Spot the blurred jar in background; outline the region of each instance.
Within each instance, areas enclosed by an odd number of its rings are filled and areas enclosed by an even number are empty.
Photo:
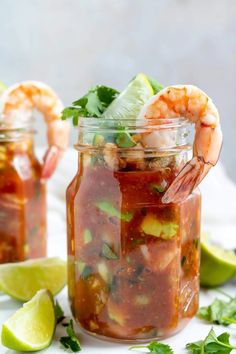
[[[45,182],[41,177],[42,166],[37,159],[34,152],[33,131],[30,125],[15,129],[8,129],[0,126],[0,263],[20,261],[30,258],[42,257],[46,255],[46,207]]]

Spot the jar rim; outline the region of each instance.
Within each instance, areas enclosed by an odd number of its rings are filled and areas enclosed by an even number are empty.
[[[115,126],[115,127],[119,126],[124,126],[129,129],[130,128],[144,128],[163,129],[178,128],[187,126],[191,124],[191,123],[188,119],[183,117],[169,118],[161,118],[155,119],[157,118],[147,120],[145,119],[137,119],[123,118],[111,119],[107,118],[105,119],[93,117],[79,117],[78,125],[75,129],[86,128],[100,128],[100,127],[109,129]]]
[[[190,130],[190,123],[187,119],[182,117],[147,120],[145,119],[112,119],[106,118],[106,119],[90,117],[84,117],[79,120],[77,129],[78,131],[78,143],[74,146],[78,149],[82,150],[89,147],[94,149],[94,143],[97,137],[103,137],[100,143],[95,143],[96,149],[111,143],[113,143],[116,148],[121,148],[123,152],[127,147],[121,142],[120,146],[116,141],[117,134],[121,134],[124,133],[124,139],[132,140],[132,136],[136,136],[134,142],[127,148],[137,150],[137,146],[140,142],[141,138],[153,133],[149,141],[143,141],[142,147],[162,150],[163,147],[165,150],[174,148],[180,146],[186,146]],[[154,142],[156,139],[155,134],[160,134],[159,141]],[[167,139],[167,134],[170,137]]]
[[[0,132],[8,131],[9,132],[20,131],[30,132],[30,131],[34,132],[34,129],[31,127],[33,127],[34,119],[29,120],[29,119],[24,120],[18,119],[20,120],[16,120],[6,119],[5,115],[4,115],[0,113]]]

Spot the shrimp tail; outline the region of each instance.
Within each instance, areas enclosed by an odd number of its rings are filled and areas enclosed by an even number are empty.
[[[200,183],[199,178],[203,179],[204,177],[212,166],[211,164],[206,164],[202,158],[198,157],[194,157],[193,159],[186,164],[171,184],[167,190],[162,198],[162,202],[166,204],[169,203],[179,203],[188,197],[191,193],[198,185]]]
[[[195,124],[195,133],[193,145],[193,157],[191,161],[186,164],[169,186],[162,199],[162,203],[178,203],[184,200],[200,183],[209,171],[211,167],[215,166],[219,158],[222,145],[222,133],[220,123],[220,117],[217,108],[209,97],[202,91],[196,87],[191,85],[178,85],[176,86],[170,86],[158,92],[158,94],[149,100],[143,108],[140,114],[140,118],[144,118],[149,121],[153,120],[155,125],[156,120],[164,118],[171,118],[175,119],[184,118],[189,122]],[[166,149],[168,146],[166,142],[168,140],[164,138],[164,144],[160,140],[160,132],[153,140],[153,134],[149,134],[145,139],[145,143],[158,148],[159,141]]]
[[[41,177],[43,179],[47,179],[51,177],[55,170],[57,166],[59,160],[63,152],[64,151],[60,149],[55,145],[48,147],[43,159],[44,160]]]

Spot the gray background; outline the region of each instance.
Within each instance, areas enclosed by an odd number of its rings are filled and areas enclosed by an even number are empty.
[[[212,97],[221,112],[224,135],[224,145],[221,159],[231,177],[236,181],[236,46],[236,1],[228,0],[76,0],[0,0],[0,79],[8,84],[27,79],[41,80],[46,82],[56,90],[66,105],[82,94],[92,85],[102,83],[121,89],[136,73],[143,71],[155,77],[164,84],[189,83],[198,85]],[[36,126],[41,129],[37,139],[40,144],[44,143],[44,124],[41,122]],[[76,139],[74,131],[70,141],[74,143]]]

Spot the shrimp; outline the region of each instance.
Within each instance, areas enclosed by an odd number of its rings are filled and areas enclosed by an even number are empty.
[[[175,203],[180,202],[186,198],[200,183],[209,171],[212,166],[215,166],[219,158],[222,144],[222,133],[220,125],[220,119],[218,111],[212,101],[205,93],[195,86],[189,85],[178,85],[176,86],[170,86],[162,90],[148,101],[140,112],[140,119],[147,119],[150,125],[156,124],[157,119],[184,118],[195,125],[195,134],[193,146],[193,157],[182,169],[170,185],[163,196],[162,203]]]
[[[42,113],[47,127],[47,138],[49,146],[43,158],[42,178],[48,178],[52,175],[63,152],[68,147],[69,131],[69,127],[68,123],[60,120],[61,113],[63,108],[63,104],[51,88],[43,83],[35,81],[26,81],[24,82],[15,84],[6,90],[0,98],[3,120],[6,122],[7,126],[14,127],[20,127],[29,122],[32,117],[33,110],[35,109]]]

